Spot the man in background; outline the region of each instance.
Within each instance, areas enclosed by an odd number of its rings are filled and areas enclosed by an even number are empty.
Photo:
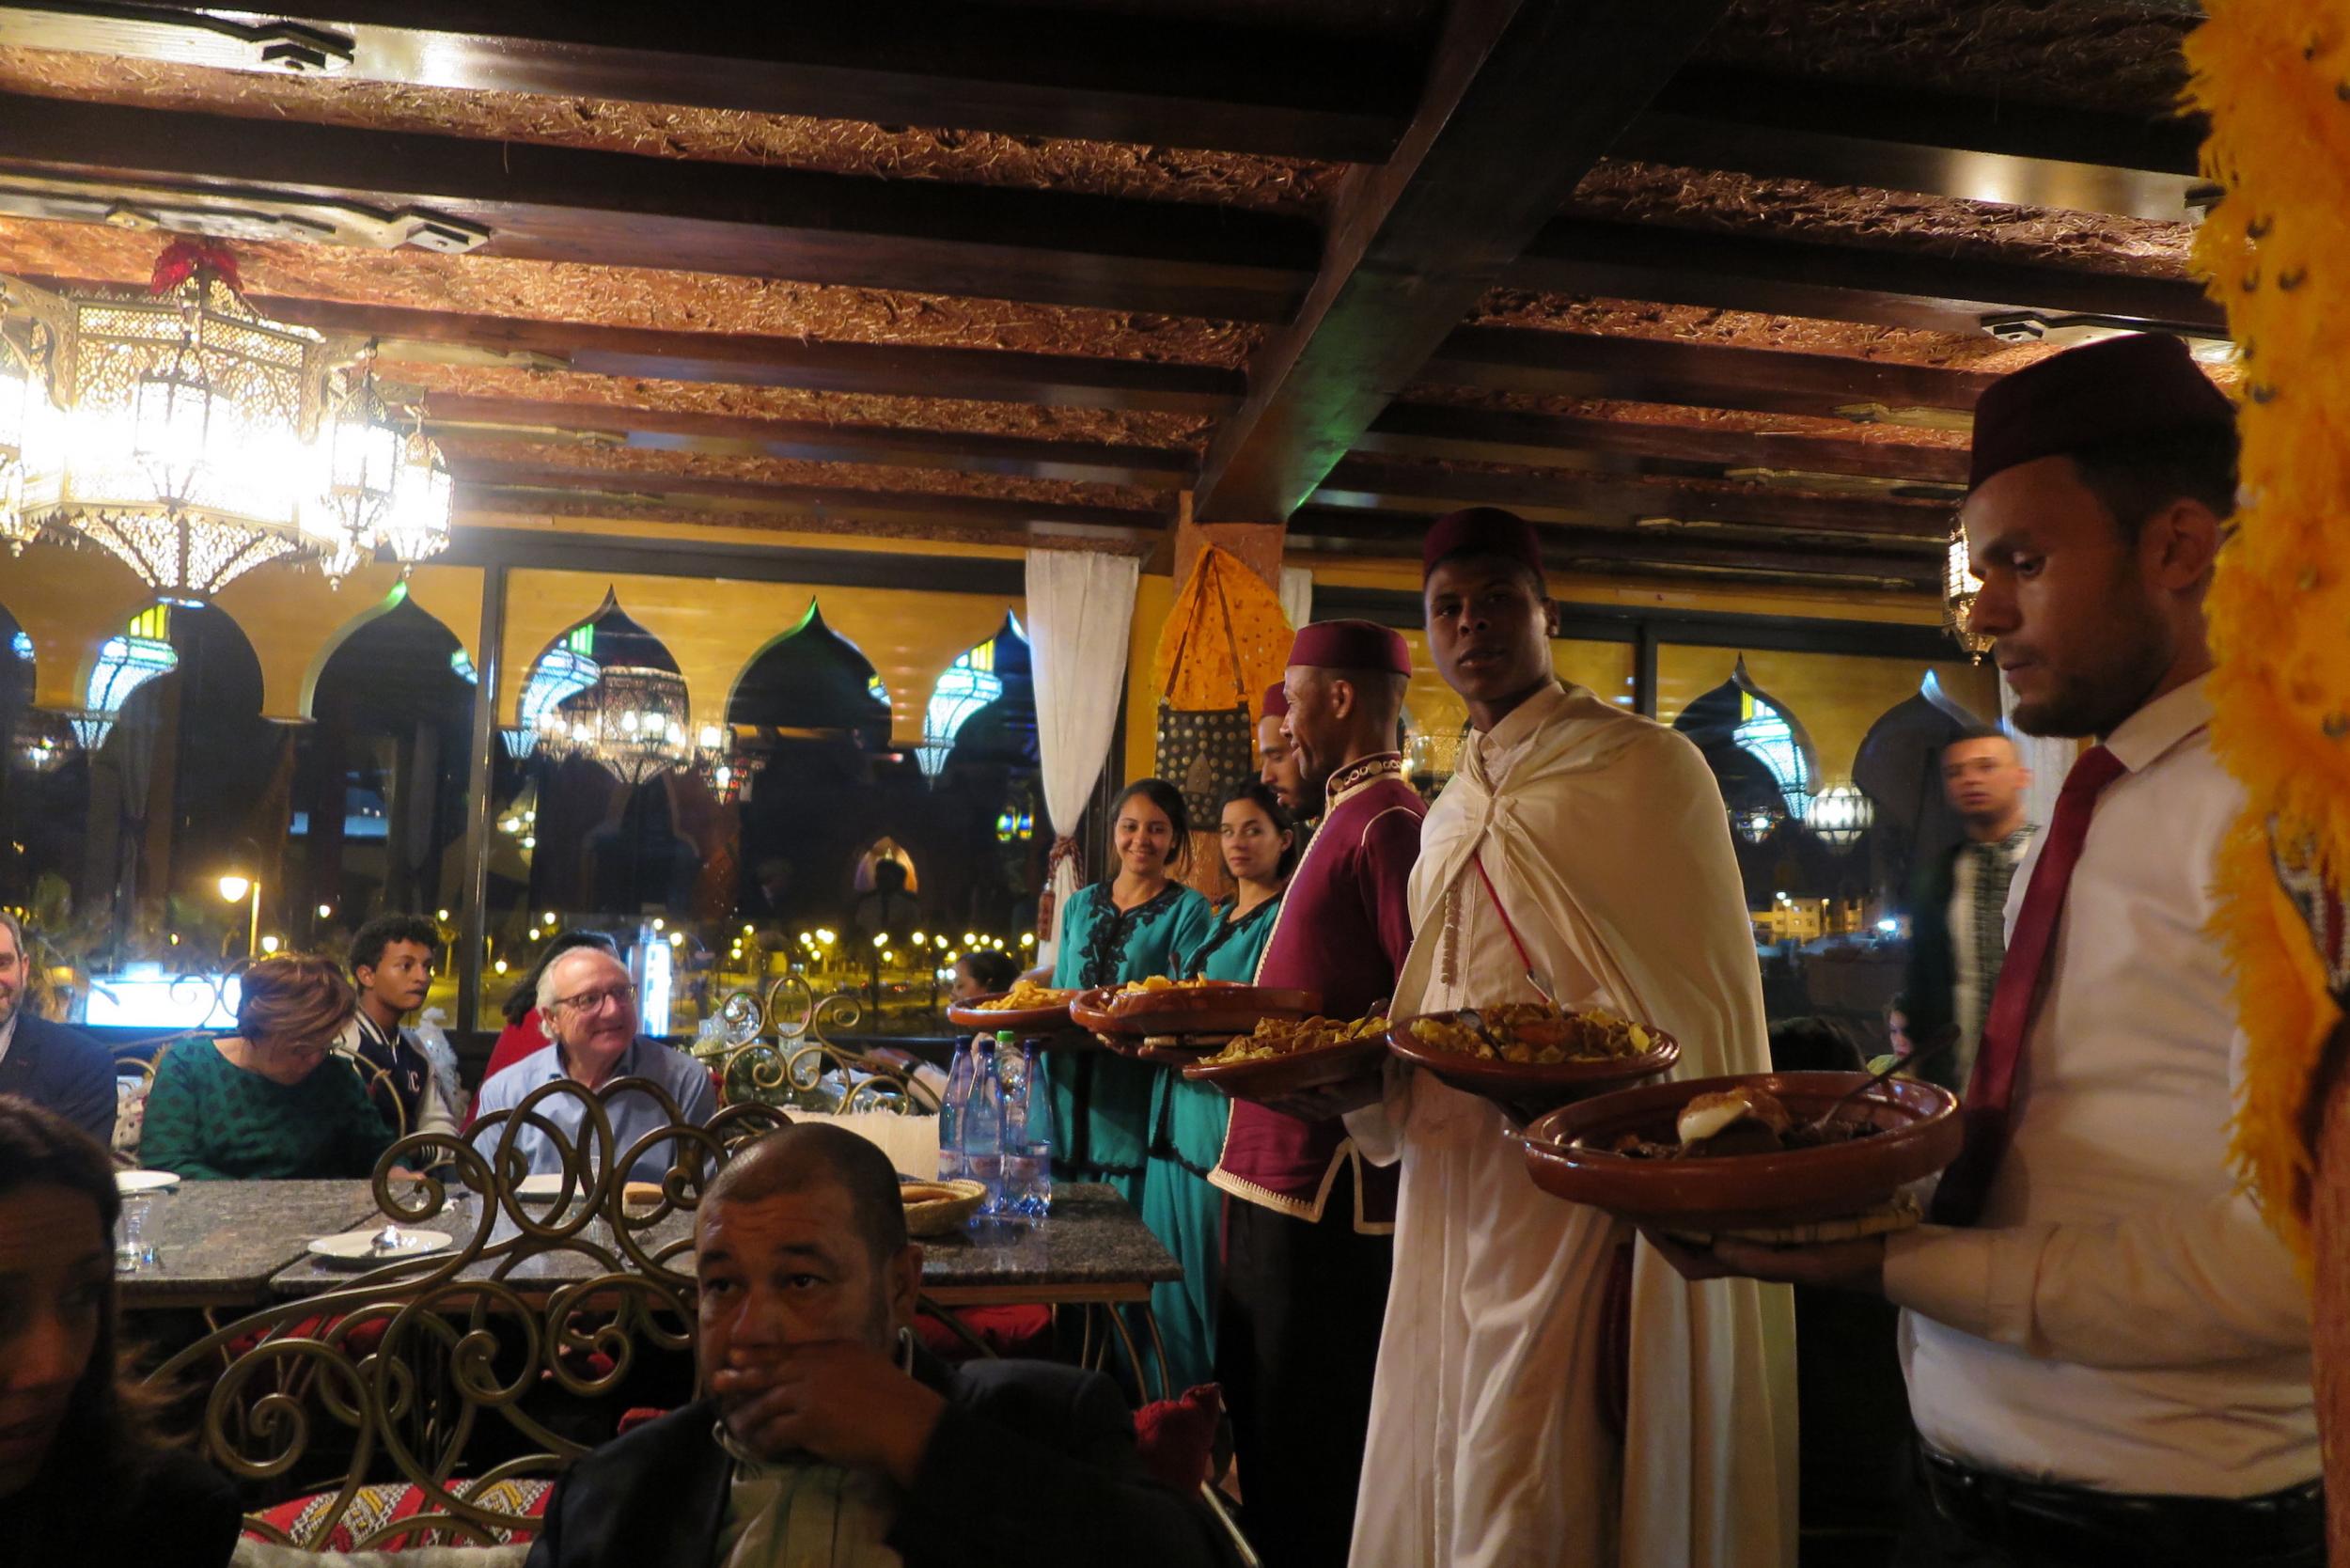
[[[1296,746],[1283,728],[1290,711],[1285,686],[1277,682],[1266,692],[1256,734],[1261,760],[1260,780],[1274,792],[1285,809],[1302,824],[1320,815],[1322,805],[1319,800],[1308,800]]]
[[[1956,1049],[1923,1066],[1921,1075],[1956,1090],[1967,1081],[2004,955],[2005,909],[2013,877],[2039,826],[2027,821],[2025,792],[2032,777],[2011,736],[1982,729],[1962,736],[1943,748],[1940,764],[1946,796],[1964,825],[1966,837],[1948,855],[1924,869],[1912,902],[1913,942],[1904,990],[1906,1035],[1913,1041],[1935,1042],[1946,1027],[1956,1026]]]
[[[402,1020],[424,1005],[433,976],[439,932],[431,921],[418,915],[388,913],[368,919],[354,936],[349,958],[359,1004],[339,1045],[362,1062],[371,1093],[396,1137],[428,1132],[454,1133],[457,1127],[453,1106],[454,1058],[445,1074],[418,1038],[403,1027]]]
[[[102,1145],[111,1144],[117,1103],[111,1054],[84,1033],[39,1017],[28,1005],[34,967],[22,926],[13,916],[0,910],[0,1093],[23,1097],[73,1122]]]
[[[475,1146],[493,1158],[507,1129],[504,1117],[542,1086],[567,1078],[602,1096],[613,1136],[612,1152],[590,1151],[594,1165],[626,1152],[640,1139],[672,1123],[671,1113],[655,1096],[634,1089],[616,1095],[602,1092],[619,1079],[650,1079],[665,1091],[684,1122],[706,1124],[718,1109],[711,1074],[692,1056],[638,1034],[637,989],[626,966],[610,951],[591,945],[565,951],[542,971],[538,987],[538,1010],[550,1043],[486,1080],[477,1099]],[[526,1122],[513,1130],[514,1146],[532,1174],[558,1174],[565,1168],[561,1149],[548,1133]],[[558,1094],[540,1103],[534,1110],[576,1145],[587,1108],[575,1096]],[[628,1180],[659,1183],[673,1163],[672,1139],[652,1142],[625,1174]]]

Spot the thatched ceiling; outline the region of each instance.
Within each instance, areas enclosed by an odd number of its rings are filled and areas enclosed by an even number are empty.
[[[107,52],[66,35],[0,49],[0,184],[11,176],[421,208],[482,223],[492,238],[469,256],[277,241],[237,244],[249,293],[295,316],[385,339],[382,379],[435,420],[471,516],[611,516],[959,539],[1085,541],[1130,551],[1170,525],[1179,488],[1308,502],[1312,540],[1358,553],[1410,555],[1412,522],[1467,490],[1556,514],[1606,546],[1601,571],[1671,570],[1683,535],[1637,519],[1731,520],[1758,577],[1838,579],[1810,543],[1845,533],[1897,553],[1966,442],[1959,423],[1985,380],[2049,351],[1994,339],[1975,320],[2000,310],[2088,313],[2214,333],[2187,281],[2188,214],[1981,201],[1967,158],[2076,169],[2092,152],[2179,181],[2178,135],[2154,122],[2177,95],[2188,8],[2163,0],[1734,0],[1694,50],[1662,24],[1642,47],[1686,55],[1653,69],[1682,135],[1693,118],[1722,147],[1772,145],[1710,104],[1716,83],[1832,119],[1849,88],[1851,123],[1825,125],[1871,179],[1773,173],[1510,142],[1478,161],[1476,115],[1541,117],[1543,104],[1438,100],[1476,76],[1476,16],[1435,0],[1039,0],[998,7],[988,57],[941,58],[837,24],[804,61],[763,34],[689,70],[663,64],[648,22],[599,18],[516,57],[494,89],[457,85],[360,41],[351,69],[306,78]],[[52,280],[143,281],[161,241],[122,227],[0,215],[0,272]],[[1514,188],[1539,177],[1559,184],[1540,231],[1486,257]],[[1346,293],[1384,267],[1445,284],[1363,306]],[[1935,99],[1930,133],[1870,97],[1917,87]],[[1348,364],[1348,336],[1378,348],[1335,400],[1316,363]],[[1656,113],[1633,92],[1619,108],[1636,141]],[[1880,407],[1940,411],[1923,422],[1863,423]],[[1766,485],[1744,476],[1781,448],[1797,455]],[[1412,216],[1414,195],[1442,188],[1442,220]],[[39,141],[57,116],[80,129],[68,147]],[[1703,74],[1704,90],[1673,98],[1674,70]],[[1343,436],[1301,468],[1296,447]],[[2032,106],[2020,131],[1998,106]]]

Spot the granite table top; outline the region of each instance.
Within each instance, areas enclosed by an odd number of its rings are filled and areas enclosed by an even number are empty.
[[[143,1233],[157,1252],[157,1262],[118,1278],[120,1300],[127,1309],[250,1306],[268,1300],[271,1278],[305,1250],[312,1239],[358,1228],[377,1214],[370,1183],[365,1180],[183,1181],[176,1189],[150,1198]]]
[[[924,1294],[943,1306],[1009,1303],[1065,1304],[1148,1300],[1151,1284],[1181,1278],[1181,1267],[1123,1199],[1108,1185],[1072,1184],[1057,1187],[1053,1214],[1040,1221],[976,1221],[951,1236],[920,1239],[925,1250]],[[607,1259],[628,1266],[601,1218],[584,1227],[579,1237],[587,1247],[542,1250],[519,1259],[485,1260],[467,1266],[462,1278],[501,1278],[513,1286],[555,1288],[611,1272]],[[301,1251],[307,1236],[297,1239],[267,1283],[278,1298],[300,1298],[353,1287],[365,1275],[313,1259]],[[674,1212],[634,1234],[637,1247],[681,1274],[691,1273],[692,1215]],[[515,1233],[509,1218],[493,1215],[493,1245]],[[455,1231],[444,1215],[415,1228]],[[419,1259],[404,1266],[412,1273],[428,1264]]]

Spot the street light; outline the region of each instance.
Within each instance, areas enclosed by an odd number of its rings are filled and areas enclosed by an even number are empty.
[[[258,957],[260,947],[258,927],[260,886],[258,881],[232,873],[220,876],[217,886],[222,899],[232,904],[245,901],[250,895],[250,907],[248,939],[248,958]]]

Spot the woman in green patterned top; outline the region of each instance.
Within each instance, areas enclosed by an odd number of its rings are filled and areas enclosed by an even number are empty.
[[[243,972],[236,1036],[181,1043],[162,1057],[148,1098],[140,1152],[147,1168],[173,1171],[190,1180],[367,1177],[392,1138],[350,1061],[334,1058],[334,1044],[356,1006],[355,995],[337,965],[322,958],[288,954],[264,959]]]
[[[1183,1280],[1153,1286],[1152,1306],[1166,1346],[1170,1391],[1214,1379],[1214,1328],[1220,1275],[1223,1194],[1206,1179],[1221,1154],[1231,1103],[1219,1091],[1163,1069],[1154,1086],[1151,1142],[1142,1207],[1143,1220],[1183,1267]],[[1298,834],[1292,817],[1266,785],[1252,779],[1223,805],[1220,825],[1221,853],[1238,890],[1214,907],[1209,933],[1181,956],[1180,975],[1251,984],[1298,854]]]
[[[1188,824],[1182,794],[1162,780],[1147,777],[1129,786],[1113,808],[1113,843],[1119,868],[1110,878],[1076,890],[1062,919],[1052,984],[1059,988],[1093,988],[1178,973],[1176,955],[1198,947],[1211,932],[1213,915],[1205,898],[1171,878],[1188,863]],[[1140,1209],[1155,1070],[1147,1064],[1094,1051],[1050,1053],[1047,1065],[1060,1145],[1056,1174],[1067,1180],[1108,1183]]]

